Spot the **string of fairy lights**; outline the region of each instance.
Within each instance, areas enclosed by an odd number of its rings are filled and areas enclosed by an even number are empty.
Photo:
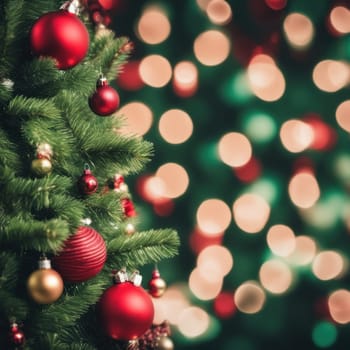
[[[188,242],[196,256],[196,262],[186,282],[170,286],[162,298],[155,300],[157,323],[167,319],[184,337],[193,339],[205,335],[213,327],[213,319],[205,309],[188,298],[187,290],[200,301],[213,301],[215,314],[220,318],[229,318],[236,312],[255,314],[262,310],[269,295],[282,295],[291,291],[298,282],[298,271],[307,267],[318,280],[325,282],[343,277],[348,268],[347,257],[339,250],[322,248],[315,237],[298,232],[283,222],[267,227],[278,195],[274,182],[261,175],[264,164],[256,153],[256,148],[278,139],[285,151],[297,155],[308,150],[327,151],[335,145],[336,130],[315,114],[291,118],[278,125],[274,117],[266,112],[252,110],[245,113],[241,130],[227,130],[216,140],[215,151],[218,162],[232,169],[234,175],[245,185],[242,191],[230,204],[220,198],[208,198],[199,203],[193,220],[194,226]],[[226,0],[198,0],[194,3],[212,26],[198,34],[192,44],[193,59],[187,59],[171,64],[168,58],[156,51],[126,64],[118,80],[119,87],[132,91],[140,90],[145,86],[160,90],[170,86],[174,95],[186,99],[195,95],[200,85],[202,67],[216,67],[231,59],[232,39],[225,30],[225,26],[239,16]],[[317,175],[308,162],[301,162],[290,175],[286,191],[297,212],[311,226],[322,229],[331,227],[339,219],[349,228],[349,202],[344,195],[325,197]],[[226,82],[222,98],[233,103],[247,103],[252,97],[269,104],[278,101],[285,95],[288,85],[283,70],[273,56],[258,50],[245,66],[232,67],[232,79]],[[142,100],[124,103],[118,113],[124,115],[127,122],[121,132],[145,135],[152,129],[156,129],[163,141],[174,146],[188,142],[196,131],[197,122],[186,110],[173,106],[156,116],[152,106]],[[193,181],[184,165],[169,161],[159,166],[155,173],[143,176],[139,182],[139,192],[143,199],[152,205],[155,213],[161,216],[171,215],[175,201],[185,193]],[[232,251],[222,244],[223,236],[228,233],[232,221],[245,234],[253,236],[266,231],[267,258],[261,265],[257,276],[249,276],[234,291],[223,288],[225,278],[235,269],[236,259]],[[150,49],[168,40],[174,28],[165,5],[149,2],[135,23],[135,34]],[[333,323],[320,323],[315,326],[312,336],[315,344],[321,347],[331,346],[336,340],[336,324],[350,323],[350,291],[340,287],[328,294],[326,302]],[[347,62],[326,57],[315,64],[308,79],[322,92],[335,93],[348,86],[350,81],[350,66]],[[312,45],[316,35],[314,23],[308,15],[300,12],[290,12],[284,18],[280,29],[286,43],[295,54],[302,54]],[[350,31],[350,8],[335,4],[328,13],[324,25],[335,38],[345,37]],[[341,132],[350,132],[350,100],[344,100],[335,108],[333,116]],[[340,153],[335,161],[336,176],[349,185],[350,155]],[[275,11],[283,10],[287,5],[287,0],[265,0],[266,6]],[[326,329],[329,336],[325,339],[322,335]]]

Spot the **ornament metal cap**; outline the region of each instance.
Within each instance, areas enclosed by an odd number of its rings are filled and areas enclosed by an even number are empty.
[[[38,265],[39,269],[51,269],[51,261],[45,257],[43,257],[39,260]]]
[[[64,3],[63,4],[60,8],[60,9],[65,10],[76,15],[79,15],[80,11],[80,7],[81,7],[79,0],[72,0]]]
[[[138,272],[140,271],[135,270],[132,274],[130,278],[130,281],[136,286],[141,286],[142,280],[142,275]]]
[[[128,277],[128,275],[125,268],[122,268],[122,269],[115,273],[114,278],[114,282],[117,283],[123,283],[129,280]]]

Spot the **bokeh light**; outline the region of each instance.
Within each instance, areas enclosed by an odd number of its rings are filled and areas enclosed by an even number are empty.
[[[294,48],[299,49],[303,49],[308,47],[312,41],[314,34],[314,27],[312,21],[306,15],[299,13],[290,13],[285,19],[283,25],[284,33],[289,44]]]
[[[328,305],[330,314],[334,321],[340,324],[346,324],[350,322],[350,291],[343,289],[338,289],[330,294],[328,300]]]
[[[350,73],[349,65],[347,63],[340,61],[327,59],[320,62],[316,65],[313,71],[313,81],[318,88],[323,91],[328,92],[335,92],[346,86],[349,83]]]
[[[316,255],[312,264],[312,270],[315,275],[318,279],[326,281],[332,279],[339,277],[342,273],[344,271],[345,265],[343,257],[338,252],[334,251],[322,251]]]
[[[285,225],[280,224],[276,225],[272,225],[268,231],[266,239],[267,239],[267,243],[269,247],[274,254],[278,256],[285,257],[289,256],[294,250],[296,245],[296,240],[295,235],[292,229]]]
[[[336,120],[340,127],[344,129],[346,131],[350,133],[350,117],[349,119],[350,111],[350,100],[346,100],[339,104],[336,110]]]
[[[238,227],[244,231],[248,233],[257,233],[261,231],[264,227],[269,219],[270,211],[270,207],[268,203],[260,196],[255,194],[248,193],[244,194],[237,198],[233,204],[233,213],[234,219]]]
[[[312,127],[306,123],[300,120],[295,119],[291,119],[283,123],[280,130],[280,138],[283,145],[289,152],[296,153],[301,152],[308,148],[313,141],[314,137],[314,133]]]
[[[180,165],[176,163],[166,163],[159,167],[155,175],[161,179],[164,184],[165,189],[164,193],[164,197],[171,198],[176,198],[180,196],[185,193],[189,184],[189,177],[185,169]]]
[[[179,319],[178,328],[181,333],[185,336],[191,338],[199,336],[204,333],[209,327],[210,323],[210,319],[208,314],[202,309],[198,307],[194,306],[190,306],[184,310],[179,314]]]
[[[218,25],[224,25],[231,21],[232,15],[232,11],[230,5],[224,0],[211,0],[207,6],[206,8],[206,12],[211,22]]]
[[[241,133],[235,132],[230,132],[221,137],[218,144],[218,153],[221,160],[226,164],[233,167],[237,167],[242,166],[247,163],[250,159],[252,155],[252,147],[247,137]]]
[[[202,275],[206,275],[213,280],[216,280],[222,278],[228,274],[231,270],[233,266],[233,258],[231,253],[226,247],[218,245],[212,245],[207,247],[201,251],[197,258],[197,266]]]
[[[338,333],[337,330],[336,326],[332,323],[327,321],[319,321],[314,327],[312,333],[312,339],[315,345],[320,348],[327,348],[331,346],[336,342]]]
[[[216,315],[217,316],[222,319],[227,319],[231,317],[232,317],[236,310],[236,306],[234,302],[234,300],[233,293],[228,291],[222,291],[215,299],[214,301],[213,308]]]
[[[229,207],[226,203],[219,199],[207,199],[201,203],[197,210],[196,215],[197,222],[198,226],[203,233],[207,235],[215,235],[226,230],[230,223],[232,215]]]
[[[331,11],[329,17],[330,23],[333,29],[339,34],[345,34],[350,33],[350,10],[347,8],[343,6],[335,6]]]
[[[236,290],[234,294],[234,300],[238,310],[244,313],[251,314],[257,313],[262,309],[264,305],[266,300],[266,296],[264,291],[258,283],[254,281],[248,281],[241,284]]]
[[[203,300],[212,300],[220,293],[223,283],[222,277],[210,273],[204,273],[198,268],[194,268],[189,277],[189,287],[191,291],[198,299]]]
[[[193,47],[195,55],[198,61],[204,65],[209,66],[215,66],[220,64],[225,61],[229,54],[230,50],[230,41],[227,36],[220,31],[216,30],[208,30],[198,35],[194,42],[194,46]]]
[[[158,44],[166,40],[169,35],[171,30],[171,26],[168,18],[163,9],[157,6],[153,6],[147,7],[143,12],[137,24],[137,33],[141,40],[148,44]]]
[[[283,95],[286,89],[286,85],[284,77],[282,73],[273,60],[273,59],[266,55],[256,55],[250,62],[248,66],[247,73],[249,84],[252,91],[257,97],[264,101],[271,102],[279,100]]]
[[[315,256],[317,251],[317,247],[316,243],[314,239],[308,236],[304,235],[300,235],[295,238],[295,248],[293,252],[287,257],[287,261],[295,265],[300,266],[306,265],[311,263]]]
[[[310,208],[316,203],[320,196],[320,189],[317,180],[313,174],[309,172],[299,172],[292,177],[289,183],[288,190],[289,195],[291,200],[297,207],[304,208]]]
[[[193,125],[191,117],[185,111],[178,109],[171,109],[162,114],[158,124],[159,131],[164,140],[172,144],[179,144],[184,142],[188,140],[191,135],[193,131]]]
[[[265,2],[271,9],[276,10],[282,10],[287,4],[287,0],[265,0]]]
[[[144,103],[135,101],[136,102],[130,102],[121,107],[117,114],[122,115],[126,118],[126,124],[121,127],[118,131],[124,134],[132,134],[142,136],[148,132],[152,125],[153,121],[153,114],[151,109],[146,105]]]
[[[196,93],[198,86],[198,70],[196,66],[193,62],[189,61],[179,61],[175,66],[173,72],[173,87],[174,91],[178,96],[183,97],[190,97]]]
[[[282,261],[274,259],[271,259],[262,264],[259,273],[259,277],[261,284],[265,289],[274,294],[281,294],[286,292],[290,287],[292,283],[293,279],[292,271],[286,263]]]
[[[140,76],[144,83],[152,87],[159,88],[163,87],[170,81],[172,74],[172,69],[170,64],[168,60],[164,57],[160,55],[154,54],[145,57],[141,60],[139,68]]]

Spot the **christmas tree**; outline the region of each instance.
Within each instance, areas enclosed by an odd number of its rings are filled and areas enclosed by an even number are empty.
[[[0,220],[0,349],[114,349],[118,348],[151,349],[170,342],[168,324],[153,325],[154,308],[151,297],[161,295],[164,285],[156,267],[148,293],[141,286],[141,277],[137,269],[146,264],[155,264],[176,254],[179,243],[177,233],[170,229],[139,231],[135,206],[127,184],[127,176],[140,171],[152,154],[152,145],[138,136],[121,134],[119,130],[125,121],[118,113],[119,95],[113,86],[115,78],[130,54],[132,45],[126,37],[118,37],[103,25],[109,22],[108,10],[96,1],[78,2],[9,0],[0,2],[0,52],[0,141],[1,145],[0,166],[1,181]]]

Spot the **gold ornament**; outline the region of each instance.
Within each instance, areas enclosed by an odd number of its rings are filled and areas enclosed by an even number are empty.
[[[166,289],[167,286],[165,281],[161,277],[159,272],[156,268],[152,273],[152,277],[150,281],[148,282],[149,292],[153,297],[157,298],[161,297],[164,293]]]
[[[39,269],[33,272],[29,277],[27,284],[27,289],[29,294],[37,303],[42,304],[49,304],[57,300],[61,295],[63,291],[64,286],[63,281],[59,273],[51,268],[50,260],[44,259],[39,262]]]
[[[52,164],[50,160],[46,158],[37,158],[39,159],[34,159],[31,164],[31,168],[34,173],[39,176],[44,176],[50,173],[52,169]]]
[[[162,336],[157,340],[156,345],[156,349],[159,350],[172,350],[174,349],[174,345],[173,342],[170,337],[164,336]]]

